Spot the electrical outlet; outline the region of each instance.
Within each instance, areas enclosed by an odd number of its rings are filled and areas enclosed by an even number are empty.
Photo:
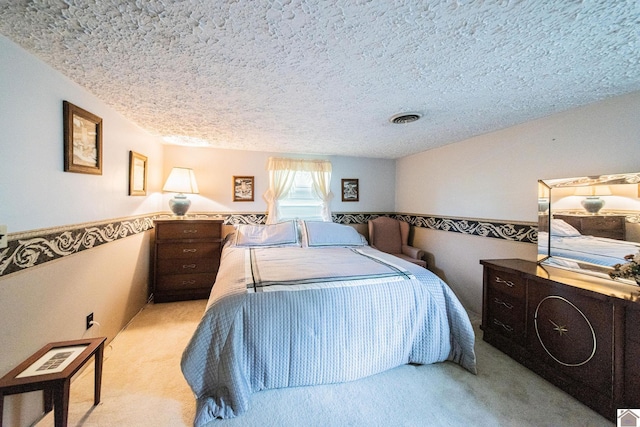
[[[8,246],[7,233],[7,225],[0,225],[0,249],[5,248]]]
[[[93,313],[91,313],[86,316],[86,329],[87,329],[91,328],[93,320]]]

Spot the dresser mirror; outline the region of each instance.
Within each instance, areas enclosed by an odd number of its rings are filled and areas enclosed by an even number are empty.
[[[539,226],[538,242],[539,264],[548,265],[606,278],[614,265],[625,263],[624,256],[637,253],[640,248],[640,173],[626,173],[609,175],[540,180],[538,184],[538,212]],[[635,284],[632,280],[626,283]]]

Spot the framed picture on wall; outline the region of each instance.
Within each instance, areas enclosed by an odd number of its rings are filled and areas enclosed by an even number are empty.
[[[102,175],[102,119],[91,113],[66,101],[63,101],[63,127],[64,149],[64,171],[71,172]]]
[[[236,202],[248,201],[253,202],[254,200],[254,176],[233,176],[233,201]]]
[[[133,151],[129,151],[129,196],[145,196],[147,193],[147,157]]]
[[[359,202],[359,179],[341,179],[342,199],[343,202]]]

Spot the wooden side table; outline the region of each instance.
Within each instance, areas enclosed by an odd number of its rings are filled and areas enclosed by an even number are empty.
[[[67,427],[70,385],[71,379],[90,358],[95,355],[95,374],[94,405],[98,405],[100,401],[103,356],[104,344],[106,337],[93,338],[50,343],[42,348],[0,379],[0,427],[2,427],[3,408],[4,396],[40,390],[44,392],[44,412],[47,413],[54,409],[54,421],[56,427]]]

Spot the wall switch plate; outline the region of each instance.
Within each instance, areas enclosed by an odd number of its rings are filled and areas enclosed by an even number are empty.
[[[7,225],[0,225],[0,249],[5,248],[8,246],[7,233]]]

